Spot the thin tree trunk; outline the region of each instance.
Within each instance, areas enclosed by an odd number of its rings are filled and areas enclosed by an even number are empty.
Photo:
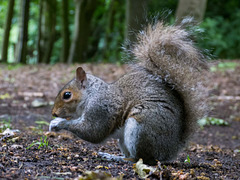
[[[62,21],[62,29],[61,31],[63,40],[61,56],[61,62],[65,62],[66,64],[67,60],[69,53],[70,45],[69,30],[68,13],[69,9],[68,8],[68,0],[62,0],[62,17],[61,15]]]
[[[40,0],[39,3],[39,12],[38,27],[38,40],[37,49],[38,53],[37,60],[38,63],[42,62],[42,46],[41,48],[42,44],[41,46],[42,41],[41,43],[42,39],[42,18],[43,12],[42,14],[43,10],[43,0]]]
[[[28,26],[29,14],[30,0],[22,0],[21,5],[21,14],[20,31],[18,44],[16,56],[18,57],[16,58],[17,62],[23,63],[25,64],[27,62],[26,57],[27,53],[27,49],[28,33]]]
[[[74,31],[74,35],[71,46],[70,53],[68,58],[68,62],[69,64],[75,62],[83,62],[84,59],[86,55],[88,40],[90,29],[90,24],[92,17],[92,16],[97,5],[98,0],[75,0],[75,20],[74,24],[75,26]]]
[[[6,16],[7,18],[5,24],[3,40],[2,49],[2,58],[1,56],[2,61],[7,63],[8,57],[7,58],[8,54],[8,50],[9,38],[11,27],[11,23],[13,15],[14,4],[15,0],[9,0],[8,8],[7,12],[7,16]]]
[[[130,42],[132,42],[136,41],[136,32],[137,32],[142,29],[142,25],[144,25],[146,21],[146,17],[145,14],[147,11],[148,0],[127,0],[126,3],[126,21],[125,38],[126,40],[130,40]]]
[[[111,39],[112,39],[111,35],[113,30],[114,21],[114,17],[116,12],[117,4],[116,0],[111,0],[109,7],[109,11],[107,15],[107,19],[106,34],[104,40],[104,48],[103,48],[104,50],[103,59],[106,59],[108,56],[109,48]]]
[[[179,0],[179,1],[176,14],[176,22],[177,24],[181,23],[181,22],[184,18],[188,16],[193,17],[195,22],[192,23],[198,23],[202,21],[204,17],[205,12],[207,3],[207,0]]]
[[[55,40],[55,36],[56,32],[55,28],[56,24],[56,9],[57,11],[56,4],[56,0],[44,0],[45,6],[45,17],[44,17],[45,22],[44,27],[45,25],[45,33],[44,31],[45,37],[45,41],[43,44],[44,52],[43,59],[43,63],[50,63],[51,54],[52,54],[53,47]]]

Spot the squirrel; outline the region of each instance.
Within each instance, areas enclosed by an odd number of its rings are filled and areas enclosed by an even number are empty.
[[[137,42],[133,44],[131,51],[133,59],[129,65],[129,72],[121,77],[116,81],[112,83],[106,83],[101,79],[85,72],[82,67],[78,67],[76,71],[76,77],[69,82],[61,89],[56,97],[52,113],[56,118],[52,120],[49,127],[50,131],[68,130],[84,140],[94,143],[100,143],[110,137],[116,137],[119,141],[120,150],[123,154],[122,158],[130,159],[136,161],[141,157],[146,164],[156,164],[157,160],[161,162],[168,162],[174,159],[182,148],[185,146],[193,132],[196,130],[197,120],[203,117],[206,111],[205,104],[205,89],[203,83],[204,72],[208,66],[204,56],[201,52],[194,44],[190,38],[191,33],[184,29],[182,25],[168,26],[162,22],[158,22],[153,25],[148,25],[145,30],[139,33],[137,37]]]

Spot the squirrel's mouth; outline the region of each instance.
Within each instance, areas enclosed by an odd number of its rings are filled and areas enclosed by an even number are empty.
[[[71,120],[72,118],[72,116],[56,116],[67,120]]]

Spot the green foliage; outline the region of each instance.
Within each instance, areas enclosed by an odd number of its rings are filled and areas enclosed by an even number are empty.
[[[89,40],[88,54],[90,61],[105,62],[119,62],[121,59],[121,46],[124,42],[125,18],[125,3],[120,2],[115,0],[112,4],[110,0],[101,0],[101,6],[98,6],[93,16],[92,25],[93,33],[92,31],[93,36]]]
[[[41,136],[40,141],[35,142],[31,142],[33,143],[29,145],[26,149],[28,149],[32,147],[33,146],[38,145],[38,149],[45,147],[47,149],[48,148],[53,149],[48,145],[47,136],[45,136],[44,140]]]
[[[217,16],[213,18],[206,18],[203,23],[199,26],[204,30],[203,36],[206,37],[201,41],[200,39],[199,44],[201,48],[210,50],[215,57],[216,58],[226,58],[230,59],[239,58],[240,56],[240,51],[236,50],[240,48],[240,20],[239,22],[240,16],[240,10],[233,14],[232,15],[230,19],[225,19],[221,16]]]
[[[11,120],[9,117],[7,121],[7,119],[1,119],[0,126],[0,133],[4,132],[8,127],[10,130],[11,124]]]
[[[234,0],[222,1],[216,0],[212,0],[208,2],[204,20],[200,25],[200,27],[204,33],[197,36],[197,42],[201,48],[209,50],[214,58],[227,58],[232,59],[240,57],[240,35],[240,0]],[[99,4],[94,12],[92,21],[91,22],[91,36],[87,45],[86,60],[92,62],[110,62],[119,63],[122,58],[121,47],[124,42],[125,20],[125,1],[109,0],[98,0]],[[146,12],[142,14],[152,22],[152,17],[163,20],[168,23],[173,24],[178,1],[174,0],[161,1],[157,0],[151,0],[146,8]],[[32,0],[30,4],[29,29],[28,38],[28,51],[27,57],[28,63],[33,64],[37,62],[37,44],[38,36],[39,0]],[[8,54],[8,62],[15,62],[15,51],[18,39],[19,29],[20,5],[22,1],[15,1],[14,13],[10,35]],[[62,0],[57,0],[56,7],[56,36],[51,58],[51,63],[53,64],[59,62],[61,53],[62,43],[61,30],[62,26],[61,17],[62,10],[61,6]],[[1,49],[7,10],[8,0],[2,0],[0,3],[0,49]],[[75,1],[68,1],[69,5],[69,11],[68,15],[70,35],[70,39],[72,40],[74,25]]]
[[[208,1],[207,2],[207,6],[206,13],[205,17],[215,18],[217,16],[221,16],[225,18],[225,19],[229,19],[233,14],[239,11],[240,5],[240,1],[238,0],[229,0],[225,1],[217,0],[210,0]]]
[[[58,38],[54,44],[53,50],[52,51],[52,55],[50,61],[51,64],[54,64],[60,61],[60,53],[61,55],[60,51],[61,53],[62,42],[63,42],[62,38]],[[59,32],[57,31],[57,33],[61,33]]]
[[[227,70],[235,70],[236,67],[240,65],[239,64],[235,62],[222,62],[220,63],[219,63],[215,66],[213,66],[209,69],[213,72],[219,71],[223,71],[223,72]]]
[[[7,1],[0,1],[0,49],[2,49],[2,44],[4,31],[5,21],[6,18],[5,17],[7,13],[7,3],[8,5]],[[0,52],[1,54],[1,50]]]
[[[188,156],[187,154],[187,159],[185,159],[184,163],[189,163],[190,164],[191,163],[190,158],[189,154]]]
[[[7,14],[7,9],[8,1],[0,1],[0,17],[1,21],[0,22],[0,27],[4,27],[4,23],[6,23],[2,20],[5,19],[5,15]]]
[[[225,126],[229,125],[229,123],[222,119],[215,118],[211,117],[208,117],[198,120],[198,123],[202,129],[204,126],[211,125]]]
[[[159,18],[167,22],[172,21],[169,19],[174,19],[176,8],[177,10],[178,1],[174,0],[161,1],[157,0],[151,0],[153,1],[149,1],[149,3],[147,17],[152,17],[159,16],[156,18]]]

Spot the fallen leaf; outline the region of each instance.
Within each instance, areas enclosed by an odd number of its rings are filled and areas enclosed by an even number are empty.
[[[97,170],[98,171],[86,171],[85,170],[84,175],[79,176],[78,179],[79,180],[94,180],[98,179],[107,180],[119,180],[123,179],[122,176],[124,175],[119,176],[121,177],[112,178],[111,176],[112,175],[106,172],[102,172]]]
[[[104,167],[101,165],[99,165],[95,167],[95,169],[99,169]]]
[[[142,159],[138,159],[140,160],[133,166],[134,170],[139,176],[141,178],[147,178],[150,174],[155,172],[157,169],[158,168],[154,168],[145,164],[143,164],[143,160]]]

